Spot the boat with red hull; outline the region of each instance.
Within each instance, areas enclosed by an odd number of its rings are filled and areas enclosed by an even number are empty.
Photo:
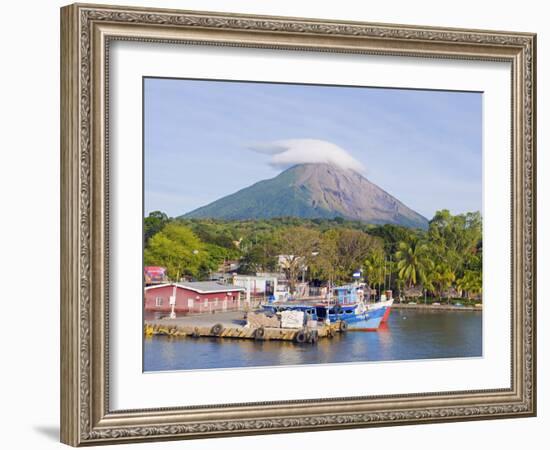
[[[325,322],[330,322],[341,321],[345,322],[348,330],[353,331],[377,331],[382,323],[387,322],[390,314],[393,301],[391,291],[387,291],[381,297],[379,301],[371,302],[364,302],[360,286],[354,284],[335,287],[332,292],[331,298],[327,301],[314,304],[274,303],[263,307],[276,313],[288,309],[302,309],[310,315],[312,319]]]

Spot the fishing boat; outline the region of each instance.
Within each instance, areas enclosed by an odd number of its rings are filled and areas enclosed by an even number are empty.
[[[317,315],[319,320],[326,320],[327,314],[329,321],[335,321],[340,320],[345,321],[349,330],[366,331],[376,331],[383,322],[387,321],[390,314],[393,301],[391,291],[388,291],[380,297],[379,301],[371,302],[365,302],[361,286],[353,284],[335,287],[333,291],[334,304],[322,305],[317,305]]]
[[[376,331],[383,322],[387,321],[390,314],[393,301],[391,291],[388,291],[380,297],[379,301],[371,302],[365,302],[363,296],[361,286],[353,284],[341,286],[333,288],[331,295],[326,302],[311,304],[300,304],[292,303],[264,305],[264,310],[274,313],[280,312],[286,310],[292,310],[303,311],[306,316],[309,320],[316,320],[324,322],[328,321],[330,322],[341,321],[345,322],[347,329],[361,331]]]

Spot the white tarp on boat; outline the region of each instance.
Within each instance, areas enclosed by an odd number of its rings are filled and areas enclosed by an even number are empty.
[[[298,311],[286,310],[281,312],[281,328],[302,328],[304,324],[304,311]]]

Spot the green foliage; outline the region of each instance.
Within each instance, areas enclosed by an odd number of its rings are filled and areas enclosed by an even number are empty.
[[[276,242],[276,246],[282,258],[281,265],[287,276],[291,290],[293,291],[298,280],[299,275],[307,270],[308,266],[312,261],[321,243],[321,235],[319,231],[314,229],[301,226],[293,226],[278,230],[274,237]]]
[[[480,271],[466,270],[464,274],[461,278],[457,280],[457,286],[459,290],[464,292],[467,298],[473,296],[482,292],[482,277]]]
[[[282,267],[293,286],[302,277],[325,284],[340,284],[350,282],[352,273],[361,268],[369,285],[378,288],[399,290],[415,286],[427,290],[430,297],[437,299],[453,287],[465,297],[479,295],[482,290],[482,246],[481,215],[477,213],[453,215],[447,210],[437,211],[426,231],[394,225],[375,225],[339,218],[325,218],[307,219],[296,217],[280,217],[271,219],[239,220],[192,219],[186,218],[170,219],[162,212],[151,213],[145,220],[146,246],[144,255],[146,264],[167,267],[170,278],[187,277],[206,280],[225,260],[240,260],[239,273],[274,272],[279,270],[278,255],[288,255]]]
[[[403,241],[409,241],[413,239],[421,237],[426,232],[416,229],[408,228],[391,224],[387,224],[374,227],[368,231],[369,234],[380,237],[383,240],[387,254],[395,254],[398,250],[399,243]]]
[[[241,240],[239,246],[241,250],[241,260],[240,273],[253,275],[258,272],[273,272],[277,270],[277,256],[278,252],[277,243],[273,232],[269,231],[261,231],[255,235],[253,239],[249,237]]]
[[[381,240],[362,231],[344,228],[333,228],[321,233],[319,243],[316,250],[313,252],[308,265],[311,278],[324,281],[330,284],[336,284],[349,282],[351,274],[357,270],[362,268],[364,262],[365,256],[374,252],[383,253],[383,246]]]
[[[448,290],[452,285],[456,278],[455,273],[447,264],[442,263],[436,265],[433,269],[428,272],[427,277],[426,288],[432,291],[440,298],[445,290]]]
[[[381,284],[384,283],[385,272],[384,274],[385,255],[382,250],[375,250],[370,252],[369,256],[365,259],[363,267],[364,267],[364,274],[371,288],[377,286],[379,291]]]
[[[397,263],[398,275],[409,287],[417,285],[417,283],[426,283],[428,271],[433,268],[433,263],[430,257],[428,245],[419,239],[412,239],[414,240],[400,242],[398,247],[399,249],[395,254]]]
[[[149,214],[149,216],[144,219],[144,240],[145,246],[147,246],[151,237],[160,231],[169,220],[168,216],[164,213],[160,211],[154,211]]]
[[[455,272],[462,272],[465,261],[470,255],[477,253],[477,246],[481,244],[481,215],[477,212],[452,216],[448,210],[436,211],[434,218],[430,221],[428,233],[428,237],[430,244],[431,252],[437,260],[436,263],[444,262],[449,265],[451,270]]]
[[[328,231],[324,234],[332,234],[332,241],[335,246],[335,257],[333,262],[335,269],[335,280],[337,283],[348,282],[352,273],[362,268],[365,258],[374,253],[379,254],[383,254],[383,241],[379,238],[358,230],[344,229],[338,229],[340,230]]]
[[[427,233],[405,239],[398,244],[398,249],[395,254],[398,261],[399,276],[408,287],[420,284],[433,295],[439,298],[454,285],[457,289],[466,293],[480,293],[482,276],[482,221],[481,216],[478,212],[462,214],[453,216],[448,210],[437,211],[429,226]]]
[[[192,231],[188,228],[175,223],[169,223],[159,232],[150,239],[148,247],[144,251],[144,261],[145,265],[156,265],[168,268],[168,276],[172,279],[178,279],[185,276],[195,278],[200,276],[207,272],[212,268],[211,261],[206,251],[206,247]]]

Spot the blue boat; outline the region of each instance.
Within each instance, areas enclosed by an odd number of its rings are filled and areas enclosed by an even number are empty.
[[[328,317],[330,321],[342,320],[346,322],[349,330],[366,331],[376,331],[379,327],[381,323],[386,321],[390,313],[393,300],[391,297],[391,291],[388,291],[389,300],[386,295],[382,295],[380,301],[371,303],[364,302],[363,297],[363,292],[360,286],[355,284],[350,284],[336,287],[332,290],[335,305],[328,308]],[[323,320],[323,312],[318,310],[317,312],[320,320]],[[326,312],[324,316],[326,319]]]
[[[326,320],[328,310],[328,318],[330,322],[339,321],[345,321],[349,330],[366,331],[376,331],[389,314],[393,300],[388,301],[378,302],[370,304],[365,304],[362,302],[355,304],[341,306],[337,305],[328,307],[324,305],[316,305],[318,320],[322,321]]]
[[[366,303],[363,300],[362,292],[359,286],[355,285],[345,285],[343,286],[335,287],[332,292],[334,298],[326,303],[321,303],[313,305],[301,304],[271,304],[263,306],[264,310],[275,313],[287,310],[303,311],[308,319],[326,322],[327,321],[332,322],[341,321],[345,322],[349,330],[366,331],[376,331],[379,327],[381,323],[386,321],[390,313],[393,302],[390,291],[389,300],[385,294],[378,302]]]

